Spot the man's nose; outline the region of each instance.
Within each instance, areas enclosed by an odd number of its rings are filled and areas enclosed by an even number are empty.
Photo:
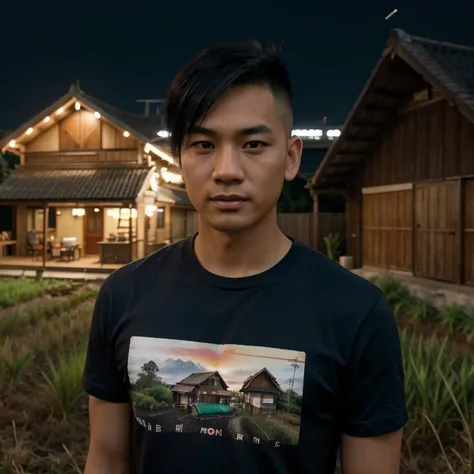
[[[225,146],[227,147],[222,147],[217,151],[215,161],[213,175],[213,180],[227,183],[244,181],[244,176],[240,154],[233,146]]]

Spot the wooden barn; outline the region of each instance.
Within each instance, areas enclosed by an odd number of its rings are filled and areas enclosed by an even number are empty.
[[[275,377],[265,368],[264,368],[246,379],[240,391],[244,394],[243,404],[243,408],[255,415],[267,413],[272,413],[276,411],[276,398],[283,392]]]
[[[228,386],[218,371],[212,372],[193,373],[173,386],[172,390],[173,394],[173,400],[175,405],[186,407],[192,403],[225,404],[229,404],[232,394],[228,389]]]
[[[459,284],[474,285],[474,47],[458,45],[412,36],[401,30],[394,30],[381,57],[348,117],[338,140],[333,143],[311,183],[316,209],[320,193],[339,192],[346,196],[347,254],[353,257],[355,267],[376,267],[407,272],[416,276]]]

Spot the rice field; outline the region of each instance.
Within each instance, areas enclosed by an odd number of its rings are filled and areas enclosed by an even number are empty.
[[[11,278],[0,280],[0,474],[37,473],[68,474],[82,473],[88,444],[87,398],[80,387],[91,314],[98,286],[94,284]],[[429,301],[418,299],[396,280],[384,276],[374,281],[385,293],[396,313],[399,324],[404,361],[406,390],[410,421],[405,430],[402,466],[402,473],[472,474],[474,469],[474,366],[472,359],[474,352],[474,312],[469,308],[454,305],[439,313]]]
[[[78,473],[82,471],[88,438],[87,400],[81,386],[81,376],[84,363],[87,338],[93,306],[98,289],[98,285],[60,281],[6,278],[0,280],[0,473]]]

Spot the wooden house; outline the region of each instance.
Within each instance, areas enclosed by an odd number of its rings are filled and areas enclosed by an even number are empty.
[[[474,285],[474,48],[412,36],[401,30],[394,30],[381,57],[343,126],[341,137],[332,144],[311,183],[317,216],[318,199],[322,193],[339,192],[347,196],[347,254],[353,257],[355,266],[376,267],[407,272],[416,276],[460,284]]]
[[[276,411],[276,398],[283,392],[275,377],[265,368],[264,368],[246,379],[240,391],[244,394],[243,401],[243,408],[255,415],[272,413]]]
[[[14,255],[18,257],[32,256],[33,261],[43,259],[43,266],[52,265],[54,260],[76,260],[89,255],[100,264],[122,264],[141,257],[158,246],[182,239],[195,232],[195,212],[185,191],[178,165],[164,146],[153,144],[160,141],[161,118],[157,115],[135,115],[118,109],[84,93],[79,87],[72,85],[68,93],[0,141],[2,151],[17,154],[21,163],[0,186],[0,205],[13,206],[14,224],[6,241],[15,246]]]
[[[211,372],[193,373],[173,386],[172,390],[173,394],[173,401],[175,405],[186,407],[194,403],[225,404],[230,404],[230,400],[232,396],[231,392],[227,390],[228,386],[218,371]]]

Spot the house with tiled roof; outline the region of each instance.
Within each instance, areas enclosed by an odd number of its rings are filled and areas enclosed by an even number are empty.
[[[0,205],[12,207],[15,225],[1,243],[12,243],[14,257],[28,257],[31,262],[42,261],[43,266],[54,266],[55,262],[68,261],[80,268],[81,262],[92,261],[99,265],[122,264],[143,256],[155,248],[183,238],[195,231],[195,212],[184,188],[179,168],[160,136],[162,118],[158,115],[137,115],[121,110],[85,93],[74,84],[65,95],[0,140],[0,150],[18,155],[21,163],[0,186]],[[8,263],[7,258],[2,258],[0,264]]]
[[[276,378],[267,368],[263,368],[249,377],[245,380],[240,391],[244,394],[243,403],[243,408],[255,415],[272,413],[276,411],[277,407],[277,397],[283,393],[283,392]]]
[[[175,405],[183,407],[187,407],[194,403],[207,404],[229,404],[232,394],[228,389],[228,386],[218,371],[211,372],[200,372],[191,374],[176,384],[172,388],[173,396]]]
[[[414,36],[398,29],[391,32],[387,45],[345,122],[339,139],[333,142],[311,182],[316,209],[320,193],[337,192],[346,196],[347,253],[353,260],[354,266],[406,272],[415,276],[459,284],[474,285],[474,47],[455,44]]]

